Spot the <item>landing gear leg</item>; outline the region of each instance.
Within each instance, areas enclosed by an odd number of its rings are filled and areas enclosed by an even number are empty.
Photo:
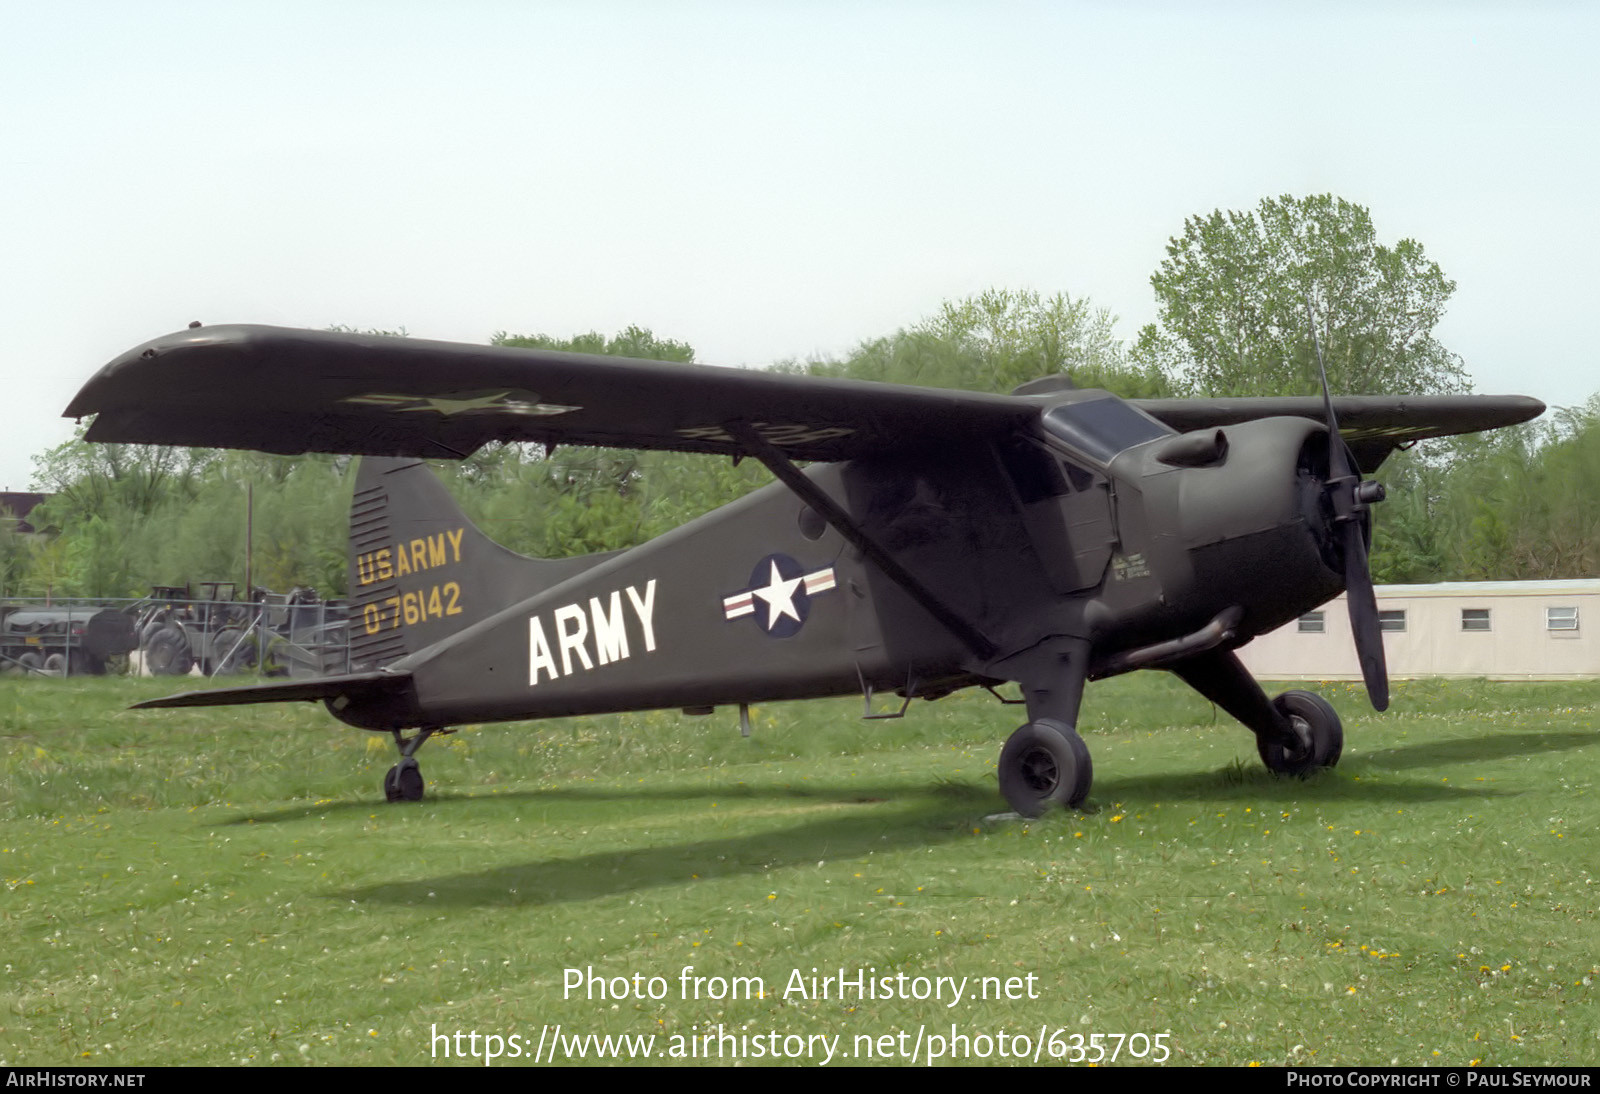
[[[1020,679],[1030,720],[1011,735],[1001,752],[998,773],[1001,792],[1015,812],[1032,818],[1055,806],[1079,808],[1087,798],[1092,782],[1092,764],[1088,749],[1075,728],[1088,668],[1088,643],[1078,639],[1061,639],[1025,656],[1025,663],[1013,667]]]
[[[1197,691],[1255,732],[1258,750],[1266,767],[1278,774],[1305,777],[1320,768],[1336,765],[1343,748],[1342,728],[1336,712],[1324,699],[1305,691],[1288,691],[1271,700],[1232,651],[1210,651],[1174,664],[1171,670]]]
[[[426,740],[439,730],[435,728],[422,728],[411,738],[405,739],[399,729],[393,731],[396,744],[401,753],[401,760],[386,773],[383,784],[386,800],[390,802],[407,801],[420,801],[424,796],[425,782],[414,754]]]

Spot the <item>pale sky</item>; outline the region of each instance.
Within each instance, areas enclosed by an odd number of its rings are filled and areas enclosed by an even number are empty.
[[[1438,337],[1464,359],[1477,391],[1529,393],[1554,405],[1580,404],[1600,388],[1591,322],[1592,271],[1599,249],[1600,7],[1575,4],[1255,4],[398,2],[0,3],[0,489],[27,489],[32,455],[71,436],[60,412],[80,385],[113,355],[193,321],[399,328],[421,337],[480,342],[498,330],[558,335],[639,325],[693,345],[703,363],[753,365],[847,350],[931,314],[941,302],[996,286],[1068,293],[1112,309],[1125,340],[1156,315],[1149,279],[1187,216],[1254,207],[1262,197],[1330,192],[1370,208],[1382,241],[1413,237],[1459,286]]]

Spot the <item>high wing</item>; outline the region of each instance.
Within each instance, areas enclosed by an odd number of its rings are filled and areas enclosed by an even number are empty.
[[[1086,394],[1007,396],[674,363],[344,333],[238,325],[189,329],[141,345],[108,364],[89,381],[64,412],[69,417],[95,416],[88,440],[236,448],[291,454],[311,451],[459,459],[495,440],[751,455],[750,432],[795,460],[837,461],[1021,432],[1037,433],[1041,408]],[[1414,440],[1516,424],[1540,414],[1542,403],[1520,396],[1346,396],[1333,399],[1341,430],[1363,468],[1370,471],[1394,448]],[[1281,414],[1323,419],[1320,397],[1129,400],[1179,433]]]
[[[1524,396],[1449,395],[1445,396],[1336,396],[1331,399],[1341,433],[1364,473],[1373,471],[1393,449],[1418,440],[1499,428],[1536,418],[1545,408],[1543,402]],[[1136,406],[1180,432],[1229,425],[1265,417],[1292,416],[1324,421],[1325,408],[1322,396],[1299,397],[1257,397],[1129,400]]]
[[[311,451],[461,459],[490,441],[517,441],[736,454],[747,451],[725,431],[730,422],[744,423],[796,460],[835,461],[903,449],[915,442],[944,444],[1032,425],[1037,406],[1004,396],[634,359],[259,326],[219,326],[187,330],[153,340],[112,361],[87,383],[64,413],[70,417],[96,416],[88,440],[252,449],[289,454]]]

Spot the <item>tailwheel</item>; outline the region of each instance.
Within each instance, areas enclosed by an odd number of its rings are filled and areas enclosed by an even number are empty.
[[[406,757],[388,771],[384,780],[384,790],[387,801],[391,802],[404,801],[419,801],[423,799],[425,784],[418,763],[414,757]]]
[[[1336,765],[1342,753],[1343,738],[1342,725],[1336,710],[1322,697],[1311,692],[1295,690],[1282,693],[1273,700],[1274,707],[1290,721],[1299,740],[1299,747],[1289,747],[1261,736],[1257,737],[1258,751],[1267,768],[1277,774],[1307,777],[1318,769]]]
[[[1001,753],[998,772],[1001,792],[1014,811],[1028,817],[1039,816],[1054,805],[1076,808],[1086,800],[1092,781],[1092,764],[1087,747],[1073,727],[1048,718],[1024,724],[1010,736]]]

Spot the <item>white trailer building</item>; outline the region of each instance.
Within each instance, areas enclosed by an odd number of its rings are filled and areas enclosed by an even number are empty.
[[[1469,582],[1378,586],[1376,592],[1390,677],[1482,677],[1507,680],[1559,680],[1600,678],[1600,579],[1558,581]],[[1320,609],[1251,642],[1238,652],[1243,662],[1258,677],[1271,680],[1361,680],[1343,595]]]

